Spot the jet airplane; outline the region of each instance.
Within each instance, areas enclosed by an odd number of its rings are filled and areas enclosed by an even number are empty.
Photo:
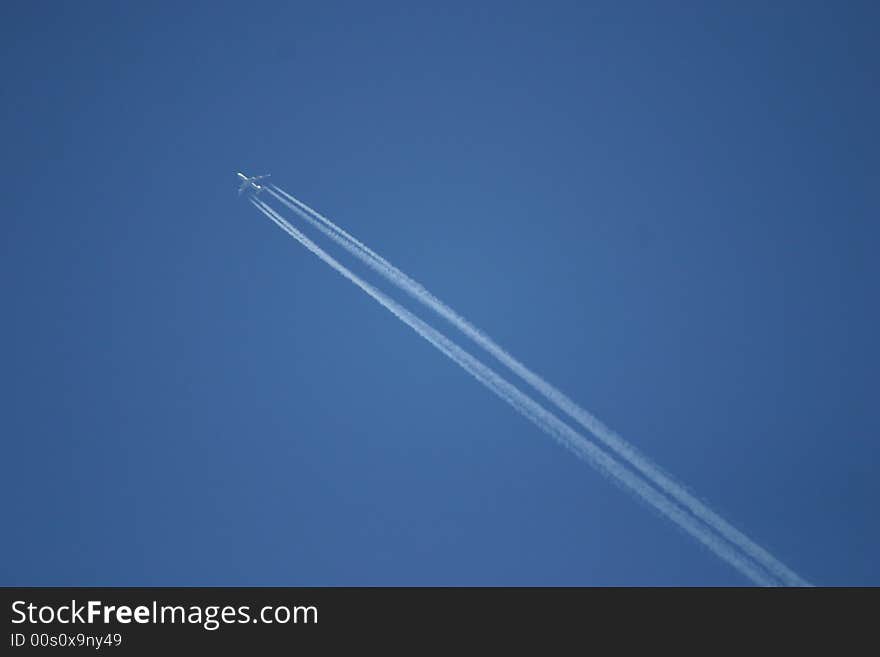
[[[245,191],[252,188],[257,195],[264,187],[256,183],[257,181],[269,177],[271,174],[249,177],[239,171],[237,175],[241,182],[237,192],[239,196]]]

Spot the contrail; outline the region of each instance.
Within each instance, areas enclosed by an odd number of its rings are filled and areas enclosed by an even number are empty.
[[[720,516],[635,447],[566,395],[511,355],[487,335],[432,294],[420,284],[330,220],[277,186],[273,185],[266,189],[280,201],[377,272],[448,321],[570,417],[671,497],[729,541],[733,543],[788,586],[811,586],[811,584]]]
[[[251,197],[251,202],[279,227],[293,237],[315,255],[370,296],[499,397],[553,438],[635,496],[653,507],[754,583],[764,586],[775,586],[779,583],[733,545],[720,538],[705,525],[673,503],[665,496],[598,446],[573,429],[480,361],[435,329],[350,271],[292,226],[269,206]]]

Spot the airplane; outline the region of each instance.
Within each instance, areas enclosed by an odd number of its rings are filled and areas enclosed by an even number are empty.
[[[255,181],[257,181],[269,177],[271,174],[249,177],[238,171],[237,175],[242,182],[241,183],[238,189],[238,195],[240,196],[243,192],[249,188],[252,188],[257,195],[264,188]]]

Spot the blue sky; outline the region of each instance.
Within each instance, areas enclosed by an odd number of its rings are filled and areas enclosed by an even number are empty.
[[[876,3],[247,3],[33,3],[6,4],[0,11],[2,86],[2,325],[2,583],[8,585],[740,585],[748,582],[663,519],[561,449],[369,299],[293,242],[234,193],[234,171],[262,173],[332,218],[409,273],[691,487],[717,511],[808,579],[820,584],[880,584],[876,380],[879,365],[877,287],[879,99]]]

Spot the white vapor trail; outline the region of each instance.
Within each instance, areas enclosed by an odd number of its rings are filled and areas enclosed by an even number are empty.
[[[808,582],[767,551],[725,520],[645,455],[562,392],[511,355],[487,335],[432,294],[424,287],[330,220],[274,184],[266,190],[312,225],[374,270],[445,319],[532,387],[545,398],[591,433],[594,437],[641,473],[661,490],[687,509],[719,534],[739,548],[785,584],[791,586],[812,586]]]
[[[251,203],[282,229],[315,255],[371,297],[499,397],[553,438],[632,494],[650,505],[754,583],[765,586],[774,586],[779,583],[734,545],[721,538],[703,523],[682,509],[637,474],[565,423],[501,376],[435,329],[350,271],[295,228],[264,202],[251,198]]]

